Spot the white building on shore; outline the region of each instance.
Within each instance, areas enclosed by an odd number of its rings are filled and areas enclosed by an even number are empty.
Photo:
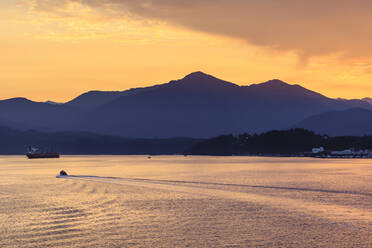
[[[312,153],[315,154],[321,153],[325,151],[323,147],[318,147],[320,148],[314,148],[312,149]]]

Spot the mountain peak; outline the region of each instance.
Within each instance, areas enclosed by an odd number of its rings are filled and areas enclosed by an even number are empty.
[[[212,79],[216,79],[216,78],[208,74],[204,73],[200,71],[195,71],[197,72],[193,72],[189,74],[182,79],[187,80],[201,80]]]
[[[278,79],[274,79],[270,80],[266,82],[262,83],[262,85],[273,86],[289,86],[289,84],[284,82],[285,81],[282,81]]]
[[[26,98],[22,97],[14,97],[16,98],[4,99],[6,100],[1,100],[1,102],[16,103],[32,103],[34,102]]]
[[[177,85],[189,88],[189,87],[197,89],[205,88],[206,89],[213,89],[230,87],[240,87],[234,84],[217,78],[211,75],[204,73],[200,71],[198,71],[190,74],[179,80],[175,81],[176,85]]]
[[[264,89],[270,89],[285,90],[291,88],[293,88],[293,86],[299,86],[297,85],[292,85],[278,79],[274,79],[261,83],[257,84],[253,84],[247,87],[250,87]]]

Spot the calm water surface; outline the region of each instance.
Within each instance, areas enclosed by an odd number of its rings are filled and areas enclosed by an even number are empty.
[[[338,247],[372,247],[372,160],[364,159],[327,160],[300,158],[209,157],[156,156],[149,159],[145,156],[64,156],[60,159],[28,160],[20,156],[2,156],[0,160],[0,247]],[[62,168],[75,177],[63,179],[55,177]]]

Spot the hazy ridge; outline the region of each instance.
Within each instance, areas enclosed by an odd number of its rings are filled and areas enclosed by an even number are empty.
[[[331,111],[340,111],[358,108],[372,110],[372,105],[368,103],[368,99],[356,100],[332,99],[297,85],[292,85],[276,79],[259,84],[254,84],[247,86],[240,86],[214,77],[201,72],[194,72],[181,79],[150,87],[111,92],[95,91],[87,92],[64,104],[34,102],[24,98],[16,98],[0,101],[0,125],[22,130],[33,130],[45,132],[91,132],[99,134],[136,138],[161,138],[182,137],[207,138],[230,133],[236,134],[245,132],[254,133],[259,133],[275,129],[286,129],[303,124],[308,118]],[[364,131],[354,135],[372,134],[367,126],[369,122],[360,121],[358,128],[351,126],[347,130],[339,128],[332,135],[347,135],[351,129]],[[306,124],[306,129],[318,131],[315,125]],[[332,125],[325,119],[316,125]],[[340,112],[343,120],[348,118],[348,112]]]

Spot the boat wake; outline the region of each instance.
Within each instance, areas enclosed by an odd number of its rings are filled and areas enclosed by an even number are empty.
[[[280,186],[262,185],[237,184],[227,183],[208,182],[200,181],[171,180],[156,179],[138,178],[109,177],[96,176],[92,175],[71,175],[65,176],[61,175],[57,175],[56,178],[85,179],[101,179],[103,183],[105,181],[108,183],[113,183],[112,179],[113,180],[122,181],[129,181],[150,183],[163,184],[182,184],[214,186],[226,186],[237,187],[254,188],[269,189],[291,191],[297,191],[314,192],[336,194],[341,194],[356,195],[372,197],[372,193],[355,191],[341,190],[321,189],[315,188],[293,187]]]
[[[248,202],[286,210],[296,215],[301,218],[306,218],[310,217],[315,220],[328,220],[331,224],[338,225],[352,229],[372,233],[372,216],[363,209],[331,203],[318,202],[315,196],[308,199],[291,198],[283,194],[265,194],[264,192],[250,191],[242,191],[237,188],[263,189],[283,191],[285,193],[290,191],[331,194],[344,194],[365,197],[372,197],[372,193],[342,190],[336,190],[296,187],[273,186],[223,183],[198,181],[170,180],[139,178],[107,177],[88,175],[70,175],[68,176],[59,176],[59,178],[74,180],[79,180],[97,183],[104,183],[115,184],[124,186],[145,187],[153,189],[184,193],[201,196],[214,197],[230,200]],[[359,224],[351,225],[354,222]]]

